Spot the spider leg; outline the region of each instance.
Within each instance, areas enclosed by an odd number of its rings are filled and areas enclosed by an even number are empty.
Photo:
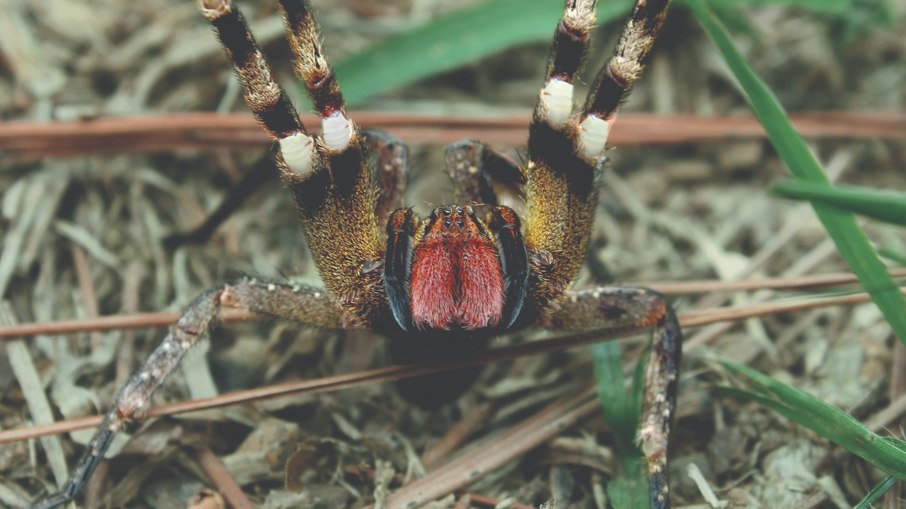
[[[384,225],[388,222],[391,212],[402,207],[408,178],[408,147],[400,140],[385,131],[373,129],[362,130],[366,153],[374,157],[373,172],[377,177],[379,191],[375,211],[376,219],[379,225]]]
[[[287,27],[287,34],[294,57],[294,69],[302,79],[316,111],[321,117],[321,136],[309,136],[286,95],[275,81],[240,12],[227,0],[200,0],[201,11],[210,22],[224,47],[243,86],[245,100],[265,131],[280,143],[277,164],[280,177],[293,194],[310,249],[327,290],[337,297],[344,310],[370,324],[387,313],[379,270],[374,270],[383,258],[383,247],[376,217],[377,194],[373,189],[360,132],[345,111],[345,103],[334,75],[321,48],[319,31],[306,2],[283,0],[279,2]]]
[[[665,20],[669,0],[642,0],[637,2],[620,38],[613,54],[607,63],[599,72],[584,105],[583,117],[596,116],[608,120],[614,118],[621,103],[628,95],[643,71],[644,63]]]
[[[84,487],[118,432],[131,422],[140,418],[140,414],[157,388],[178,365],[183,356],[216,321],[222,307],[236,308],[322,327],[343,328],[349,325],[336,302],[323,290],[307,286],[253,279],[249,279],[211,289],[203,293],[187,306],[176,323],[170,327],[164,340],[151,354],[140,369],[135,372],[116,396],[113,407],[105,416],[61,491],[44,498],[32,505],[32,509],[49,509],[71,501]]]
[[[219,227],[225,221],[241,206],[244,201],[254,194],[266,183],[277,178],[277,170],[274,160],[274,155],[271,150],[267,150],[254,164],[251,169],[245,172],[240,180],[230,188],[227,194],[213,212],[208,215],[201,224],[188,231],[174,233],[164,238],[163,243],[167,249],[175,249],[183,245],[192,244],[201,244],[207,241]]]
[[[646,367],[638,440],[646,458],[651,508],[669,509],[668,458],[668,440],[676,404],[679,365],[682,347],[682,333],[673,310],[660,294],[645,288],[604,287],[588,290],[567,292],[559,306],[539,322],[543,327],[559,329],[585,329],[634,330],[653,328],[654,337]]]
[[[445,161],[447,170],[454,185],[457,203],[472,204],[497,205],[500,201],[493,185],[495,183],[505,186],[513,194],[518,194],[525,179],[517,163],[507,156],[495,150],[486,144],[476,140],[463,140],[445,147]]]
[[[373,173],[378,174],[380,191],[377,201],[375,214],[378,224],[385,224],[391,211],[402,206],[403,194],[406,186],[408,151],[406,145],[387,133],[376,130],[362,130],[366,153],[376,154],[377,161]],[[231,187],[228,193],[217,207],[196,227],[188,231],[175,233],[164,238],[163,243],[167,249],[174,249],[187,244],[201,244],[207,241],[220,225],[236,211],[246,199],[257,192],[265,183],[277,178],[278,174],[273,152],[269,149],[255,162],[251,169],[245,172],[240,181]]]
[[[617,108],[637,78],[665,14],[667,0],[638,0],[614,54],[599,76],[584,108],[580,112],[573,113],[573,90],[579,67],[587,50],[590,34],[596,24],[594,0],[566,0],[562,18],[555,33],[544,86],[539,97],[530,127],[528,147],[529,159],[525,169],[527,180],[525,188],[527,210],[525,240],[532,257],[532,290],[534,308],[541,309],[560,296],[577,274],[585,254],[598,194],[596,187],[599,182],[607,135],[614,121]]]

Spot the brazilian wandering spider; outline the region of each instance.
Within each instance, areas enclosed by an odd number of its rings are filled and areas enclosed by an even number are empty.
[[[217,318],[221,308],[236,308],[327,328],[369,328],[389,338],[395,360],[410,363],[474,348],[497,335],[527,328],[621,331],[654,329],[654,342],[646,371],[639,440],[647,461],[651,507],[668,507],[667,444],[675,403],[682,335],[672,309],[659,294],[643,288],[604,287],[586,290],[569,289],[586,255],[606,141],[620,105],[642,72],[643,64],[666,15],[667,1],[638,0],[610,61],[601,69],[583,106],[574,112],[573,87],[595,23],[595,0],[568,0],[555,33],[545,80],[530,127],[526,162],[519,168],[496,169],[505,163],[479,142],[463,142],[448,149],[448,165],[460,202],[437,207],[427,219],[416,218],[411,208],[392,210],[401,198],[405,147],[387,135],[360,132],[346,113],[341,91],[322,51],[318,29],[306,2],[280,0],[297,72],[305,84],[316,112],[322,117],[321,136],[308,136],[288,98],[276,83],[241,14],[228,1],[202,0],[200,9],[214,27],[244,87],[244,98],[267,133],[280,144],[277,162],[282,181],[292,192],[307,240],[326,289],[250,278],[214,287],[194,300],[140,369],[126,382],[62,491],[41,500],[32,507],[51,508],[69,501],[83,489],[115,435],[148,404],[152,394]],[[521,220],[513,209],[498,205],[490,181],[509,174],[524,188],[526,214]],[[394,170],[375,190],[369,158]]]

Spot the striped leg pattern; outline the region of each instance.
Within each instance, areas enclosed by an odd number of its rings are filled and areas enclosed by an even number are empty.
[[[608,133],[613,126],[619,106],[639,77],[645,60],[665,17],[667,1],[638,0],[612,57],[598,74],[584,107],[574,112],[573,89],[596,22],[594,0],[567,0],[562,18],[555,33],[544,85],[535,109],[529,135],[529,159],[524,172],[526,176],[526,245],[533,255],[532,266],[533,307],[540,310],[563,293],[575,277],[584,259],[597,197],[597,191]]]
[[[596,21],[594,0],[567,0],[562,18],[555,33],[544,85],[535,109],[529,135],[529,160],[525,169],[527,206],[525,242],[530,254],[530,305],[540,313],[551,310],[542,320],[543,326],[561,329],[606,328],[616,330],[655,329],[654,341],[647,367],[639,440],[647,461],[652,508],[669,508],[667,476],[667,443],[676,401],[676,389],[682,337],[675,315],[661,295],[645,289],[604,288],[579,292],[567,291],[584,259],[596,205],[607,136],[615,121],[618,110],[642,72],[646,58],[663,23],[668,5],[668,0],[638,0],[612,56],[598,74],[585,103],[578,111],[574,111],[573,88]]]
[[[246,102],[267,133],[279,143],[277,163],[281,178],[293,194],[313,257],[328,291],[335,295],[347,313],[366,324],[371,324],[387,310],[378,268],[383,258],[381,236],[375,213],[377,201],[363,147],[363,137],[354,123],[346,114],[344,101],[337,82],[321,47],[319,31],[307,2],[283,0],[279,2],[287,27],[287,35],[294,58],[294,69],[303,82],[316,111],[321,117],[321,133],[318,137],[308,134],[283,90],[276,82],[241,13],[227,0],[200,0],[201,11],[210,22],[224,47],[243,86]]]

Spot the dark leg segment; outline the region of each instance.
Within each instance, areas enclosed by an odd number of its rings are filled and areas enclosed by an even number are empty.
[[[415,233],[418,225],[412,209],[398,209],[391,215],[387,225],[387,245],[385,258],[383,279],[386,293],[394,320],[404,332],[412,329],[412,320],[410,308],[411,303],[409,289],[409,285]]]
[[[363,130],[362,134],[366,153],[370,156],[372,167],[372,173],[376,175],[379,189],[375,211],[376,219],[379,225],[387,224],[391,212],[402,207],[408,176],[408,148],[403,142],[386,132],[378,130]]]
[[[641,75],[648,54],[666,17],[669,0],[638,0],[626,25],[613,55],[605,67],[601,69],[589,94],[584,110],[584,115],[597,115],[605,119],[610,119],[615,115],[622,101],[627,97],[635,83]]]
[[[527,180],[525,188],[527,210],[525,240],[532,257],[532,293],[536,309],[542,309],[565,290],[577,274],[585,254],[598,195],[597,188],[607,139],[618,106],[640,74],[644,60],[664,19],[667,0],[638,0],[615,53],[600,75],[583,111],[573,115],[573,83],[596,21],[594,0],[566,0],[562,19],[556,30],[545,84],[538,99],[529,133],[529,161],[525,169]],[[620,85],[617,96],[611,89],[613,82]]]
[[[280,152],[277,163],[281,178],[293,193],[310,248],[325,285],[349,314],[366,323],[372,323],[387,313],[380,271],[372,270],[383,258],[383,248],[375,215],[377,196],[372,187],[371,176],[362,148],[362,139],[354,123],[346,116],[343,98],[320,44],[320,36],[307,3],[300,1],[281,1],[292,49],[295,55],[295,69],[303,79],[312,101],[322,118],[321,135],[315,138],[306,135],[300,124],[295,131],[271,124],[276,121],[273,115],[261,113],[271,101],[262,98],[278,97],[281,105],[285,101],[241,16],[228,0],[201,0],[201,11],[215,27],[232,61],[245,90],[245,98],[264,126],[280,143]]]
[[[448,146],[445,151],[445,159],[446,167],[456,190],[456,203],[475,205],[496,205],[500,202],[492,184],[496,183],[506,186],[514,194],[519,194],[525,179],[517,163],[508,157],[496,151],[484,143],[474,140],[464,140]]]
[[[601,288],[567,293],[560,307],[542,319],[541,326],[556,329],[600,329],[629,331],[651,328],[655,331],[645,374],[645,383],[638,437],[641,449],[646,458],[649,481],[651,508],[669,509],[668,460],[668,440],[676,404],[678,378],[682,347],[682,333],[673,310],[661,295],[644,288],[606,288]]]
[[[280,86],[274,81],[271,70],[259,49],[240,10],[232,9],[229,1],[201,0],[202,11],[209,20],[228,55],[239,78],[243,85],[244,98],[261,125],[272,138],[279,140],[305,131],[292,104]]]
[[[505,299],[499,327],[503,330],[510,329],[519,317],[523,307],[528,286],[529,267],[527,250],[521,232],[521,225],[516,213],[508,207],[498,206],[493,209],[489,226],[495,236],[505,288]]]
[[[322,290],[302,285],[256,280],[246,280],[212,289],[198,296],[185,310],[175,325],[171,326],[164,340],[151,354],[140,369],[134,373],[117,395],[112,409],[105,416],[67,482],[61,491],[44,498],[32,505],[32,509],[50,509],[71,501],[84,487],[118,432],[138,417],[158,387],[177,366],[184,355],[208,330],[218,318],[221,307],[239,308],[280,318],[294,320],[323,327],[340,328],[345,326],[343,315],[338,305]]]
[[[214,211],[209,214],[200,225],[189,231],[172,234],[163,240],[164,246],[168,249],[174,249],[187,244],[203,244],[210,238],[223,222],[227,220],[247,199],[258,191],[264,184],[277,178],[278,174],[273,152],[269,150],[257,160],[251,169],[245,172],[240,180],[229,191],[227,195]]]

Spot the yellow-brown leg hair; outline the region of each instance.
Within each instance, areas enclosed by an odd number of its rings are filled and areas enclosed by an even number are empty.
[[[201,0],[201,10],[212,24],[232,61],[243,88],[246,101],[266,131],[280,143],[277,165],[281,178],[293,193],[308,243],[325,285],[351,316],[370,324],[386,312],[385,298],[380,280],[380,263],[383,258],[383,249],[375,213],[377,202],[358,129],[346,114],[342,95],[320,45],[320,36],[308,5],[301,1],[281,1],[280,5],[286,20],[291,47],[295,55],[295,69],[302,78],[316,109],[322,118],[322,134],[316,138],[308,135],[283,92],[276,83],[242,16],[228,0]]]
[[[557,299],[574,279],[584,259],[598,194],[596,187],[600,179],[606,141],[618,106],[640,74],[644,60],[663,21],[667,0],[638,0],[614,55],[601,72],[583,111],[573,114],[573,90],[575,80],[596,20],[594,0],[566,0],[562,19],[556,30],[544,86],[535,109],[529,135],[529,160],[525,170],[527,181],[525,189],[527,207],[525,240],[532,257],[532,294],[535,298],[532,304],[536,309],[544,309],[549,301]]]

